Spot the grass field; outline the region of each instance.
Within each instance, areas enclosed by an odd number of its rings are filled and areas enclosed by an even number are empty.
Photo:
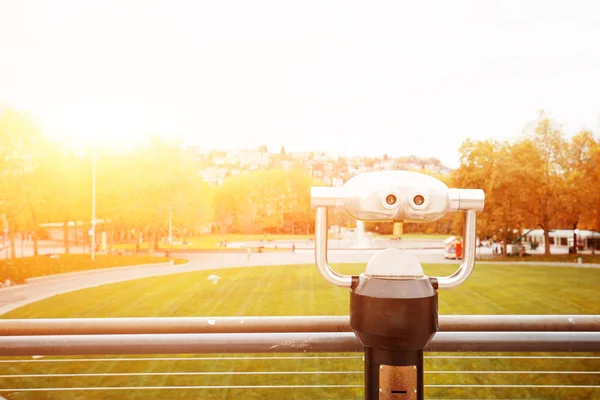
[[[4,280],[8,277],[14,282],[21,283],[26,279],[41,276],[63,273],[113,267],[145,264],[167,262],[168,258],[162,257],[138,255],[133,256],[113,255],[97,255],[93,261],[90,255],[86,254],[59,254],[54,257],[42,256],[18,258],[14,260],[0,260],[0,273]],[[187,260],[181,259],[174,259],[175,263],[180,264]]]
[[[166,243],[160,243],[160,248],[165,249],[170,248],[176,250],[181,250],[185,249],[190,250],[216,249],[225,250],[230,249],[219,247],[219,244],[223,241],[232,242],[255,241],[259,241],[264,238],[265,241],[278,240],[305,240],[310,237],[307,235],[281,235],[271,234],[264,236],[261,234],[248,235],[250,234],[208,234],[204,235],[184,238],[188,243],[184,244],[182,239],[174,239],[174,243],[170,246]],[[126,244],[116,244],[112,246],[117,249],[136,250],[136,243],[128,243]],[[145,242],[140,245],[140,249],[148,249],[148,242]]]
[[[4,318],[182,316],[301,315],[348,315],[348,291],[326,284],[313,266],[288,266],[229,269],[217,271],[222,278],[216,286],[206,279],[212,271],[206,271],[143,279],[98,287],[53,297],[8,313]],[[349,354],[347,359],[272,359],[249,360],[231,359],[232,354],[219,359],[194,359],[184,356],[178,361],[134,361],[1,363],[3,374],[68,373],[143,373],[139,376],[113,377],[0,378],[0,388],[108,386],[215,385],[261,385],[362,384],[362,362],[358,354]],[[600,298],[598,294],[600,270],[550,267],[540,267],[479,264],[470,280],[457,289],[440,292],[439,305],[441,314],[600,314]],[[444,371],[520,370],[525,371],[600,371],[600,359],[575,359],[568,356],[557,360],[533,358],[517,359],[468,359],[428,358],[425,364],[427,375],[427,384],[599,384],[600,375],[522,374],[439,374]],[[204,390],[58,392],[20,392],[0,393],[10,399],[146,399],[150,398],[191,399],[360,399],[362,390],[358,389],[320,389]],[[508,399],[525,398],[548,399],[587,399],[600,398],[600,389],[536,389],[530,388],[482,389],[441,389],[427,388],[426,397],[434,399]],[[227,372],[249,372],[254,371],[343,371],[356,373],[319,375],[302,374],[282,375],[231,375]],[[145,375],[149,372],[185,372],[225,372],[221,375],[188,376]],[[429,275],[446,275],[455,269],[453,265],[424,265]],[[336,267],[347,274],[363,271],[363,265],[345,265]],[[296,354],[293,356],[315,356],[310,354]]]

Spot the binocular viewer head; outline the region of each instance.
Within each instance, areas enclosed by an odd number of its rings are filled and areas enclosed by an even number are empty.
[[[450,189],[442,182],[427,175],[405,171],[382,171],[357,175],[340,187],[315,187],[311,189],[311,206],[316,208],[315,231],[315,262],[322,277],[333,285],[350,288],[350,326],[365,349],[365,394],[368,399],[395,398],[388,382],[393,382],[397,393],[410,394],[410,398],[423,399],[423,350],[438,330],[438,289],[457,287],[468,278],[474,268],[476,233],[476,212],[483,210],[485,197],[481,189]],[[357,276],[342,275],[332,269],[327,260],[328,208],[341,207],[351,218],[364,221],[388,221],[429,222],[441,218],[449,212],[465,211],[464,254],[460,267],[451,275],[443,277],[429,277],[425,275],[418,259],[411,253],[395,248],[382,249],[368,261],[365,272]]]
[[[383,171],[366,173],[353,177],[341,187],[312,187],[311,192],[311,207],[341,207],[351,217],[358,220],[373,222],[388,221],[425,222],[435,221],[449,212],[473,210],[478,211],[483,210],[485,197],[483,191],[479,189],[450,189],[442,182],[430,176],[414,172],[404,171]]]
[[[315,260],[320,273],[329,282],[340,287],[353,287],[356,280],[350,276],[341,275],[331,269],[327,261],[327,209],[337,207],[342,209],[351,217],[358,220],[370,222],[388,221],[425,222],[435,221],[450,212],[465,211],[464,254],[462,264],[454,274],[446,277],[434,278],[439,288],[451,288],[457,286],[466,280],[472,271],[475,263],[476,213],[483,210],[485,198],[483,190],[477,189],[461,189],[449,188],[442,182],[428,175],[406,171],[382,171],[361,174],[350,179],[342,187],[311,187],[311,206],[316,209],[315,234]],[[388,269],[387,257],[393,255],[388,251],[373,258],[368,264],[373,275],[384,275],[390,278],[400,275]],[[398,261],[407,264],[410,257]]]

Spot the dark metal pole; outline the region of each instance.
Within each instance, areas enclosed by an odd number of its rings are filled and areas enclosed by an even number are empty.
[[[424,400],[423,363],[423,351],[438,329],[437,300],[437,292],[427,277],[407,279],[389,279],[361,274],[357,286],[350,291],[350,325],[359,340],[365,347],[365,400],[390,400],[398,398]]]
[[[365,349],[358,341],[353,333],[340,332],[338,333],[264,333],[242,334],[149,334],[127,335],[72,335],[0,337],[0,356],[66,355],[139,354],[184,354],[255,353],[353,352],[361,352]],[[483,332],[438,332],[424,351],[449,352],[600,352],[600,333],[582,332],[501,332],[497,333]],[[381,365],[381,360],[389,364],[387,357],[401,356],[409,362],[407,355],[385,353],[373,354],[372,361]]]

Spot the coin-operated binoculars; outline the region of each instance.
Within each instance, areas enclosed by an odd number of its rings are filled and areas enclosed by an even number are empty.
[[[382,171],[362,174],[352,178],[341,187],[312,187],[311,192],[311,206],[316,209],[315,245],[315,260],[320,273],[329,283],[350,289],[350,325],[359,340],[365,347],[365,396],[366,400],[423,399],[423,351],[438,329],[438,308],[437,289],[446,289],[458,286],[468,278],[474,268],[476,243],[476,212],[484,209],[484,191],[477,189],[449,189],[444,183],[430,176],[408,171]],[[349,216],[361,221],[420,222],[436,221],[448,212],[465,211],[464,253],[462,263],[454,274],[444,277],[426,277],[419,262],[413,255],[398,249],[383,249],[369,260],[365,272],[357,276],[342,275],[332,270],[327,261],[327,208],[341,207]]]

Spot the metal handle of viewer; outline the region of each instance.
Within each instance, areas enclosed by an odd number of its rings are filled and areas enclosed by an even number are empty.
[[[465,210],[464,245],[463,260],[457,271],[450,275],[445,277],[435,277],[438,283],[438,289],[451,289],[463,283],[471,274],[474,269],[476,250],[476,210]],[[344,275],[337,273],[330,267],[327,257],[327,207],[317,207],[316,212],[315,241],[315,261],[319,271],[325,280],[334,285],[348,288],[352,287],[352,276]]]
[[[446,209],[433,207],[431,209],[419,210],[416,215],[413,211],[400,209],[396,214],[388,217],[402,219],[407,216],[416,218],[423,222],[440,218],[447,212],[465,211],[465,217],[463,261],[457,271],[451,275],[444,277],[435,277],[438,288],[443,289],[453,288],[464,282],[474,270],[476,250],[476,213],[483,210],[485,201],[485,195],[482,189],[466,189],[446,188],[446,192],[436,191],[436,186],[431,184],[431,181],[423,180],[417,187],[423,190],[431,189],[430,196],[435,196],[436,202],[445,201],[447,205]],[[358,195],[345,190],[345,187],[312,187],[311,192],[311,206],[316,209],[315,244],[315,261],[321,275],[329,282],[337,286],[351,288],[353,284],[353,277],[339,274],[331,269],[327,260],[327,209],[337,206],[344,206],[345,202]],[[359,191],[361,196],[366,193],[366,200],[371,200],[380,189],[375,187],[376,191],[363,184],[365,191]],[[372,205],[378,202],[365,202],[367,208],[364,220],[370,220],[371,215],[377,215],[373,218],[379,218],[381,210],[375,209],[373,214],[368,214]],[[375,183],[380,184],[375,179]]]
[[[315,233],[315,261],[319,271],[325,280],[334,285],[348,288],[352,287],[352,276],[343,275],[336,272],[332,269],[328,263],[327,256],[327,236],[328,232],[327,219],[327,207],[321,206],[316,208]]]
[[[436,277],[438,284],[438,288],[443,289],[448,289],[456,287],[465,281],[473,271],[475,263],[476,247],[476,210],[467,210],[465,213],[464,244],[463,261],[457,271],[451,275],[444,277]]]

